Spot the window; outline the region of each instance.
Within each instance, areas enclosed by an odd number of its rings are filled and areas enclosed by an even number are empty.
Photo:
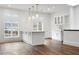
[[[5,22],[4,25],[4,36],[5,38],[18,37],[19,35],[19,29],[18,22]]]

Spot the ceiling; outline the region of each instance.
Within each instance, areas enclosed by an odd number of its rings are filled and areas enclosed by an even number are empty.
[[[65,10],[69,10],[69,8],[70,6],[66,4],[38,4],[38,9],[36,9],[36,4],[0,4],[0,7],[3,8],[9,8],[21,10],[28,11],[30,7],[31,11],[35,11],[38,10],[38,12],[50,13],[63,11]],[[34,6],[34,10],[33,7],[32,6]]]

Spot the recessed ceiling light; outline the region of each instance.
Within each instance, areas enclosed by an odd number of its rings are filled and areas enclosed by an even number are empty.
[[[35,19],[35,16],[32,16],[32,19]]]
[[[29,15],[28,19],[31,20],[31,17]]]
[[[38,16],[40,15],[36,14],[36,18],[40,17]]]
[[[56,6],[51,7],[54,9],[55,7]]]
[[[47,8],[48,12],[50,9],[51,8]]]
[[[42,10],[42,8],[39,8],[39,10]]]
[[[11,7],[11,4],[8,4],[8,7]]]

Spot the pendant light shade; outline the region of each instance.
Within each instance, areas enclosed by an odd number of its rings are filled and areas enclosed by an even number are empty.
[[[38,4],[36,4],[36,13],[35,17],[38,18],[39,17],[38,10]]]
[[[35,10],[33,5],[32,8],[32,19],[35,19],[35,12],[34,14]]]
[[[29,8],[29,14],[28,19],[31,20],[31,8]]]

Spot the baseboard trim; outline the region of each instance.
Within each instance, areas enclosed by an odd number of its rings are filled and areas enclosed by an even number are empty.
[[[15,41],[11,40],[13,41],[9,40],[11,41],[0,41],[0,44],[8,43],[17,42],[24,42],[21,40],[13,40]]]
[[[71,43],[67,42],[63,42],[63,44],[71,45],[72,46],[79,47],[79,44],[74,43],[70,42]]]
[[[46,37],[48,38],[44,38],[47,39],[52,39],[52,37]]]

